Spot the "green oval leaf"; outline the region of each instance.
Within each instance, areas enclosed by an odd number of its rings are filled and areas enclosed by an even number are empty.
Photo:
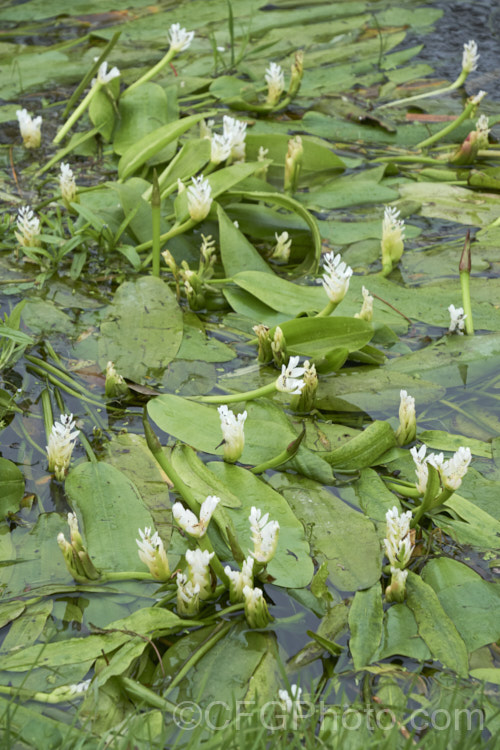
[[[0,520],[3,520],[8,513],[17,511],[24,494],[24,479],[21,470],[12,462],[4,458],[0,458]]]

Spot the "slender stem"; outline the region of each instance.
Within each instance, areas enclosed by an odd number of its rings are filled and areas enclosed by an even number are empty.
[[[276,381],[273,381],[272,383],[252,391],[241,393],[216,396],[193,397],[193,400],[204,403],[213,403],[220,404],[235,403],[240,401],[253,400],[263,396],[271,395],[276,389]]]
[[[160,255],[161,243],[160,239],[161,215],[161,200],[157,172],[154,168],[153,177],[153,187],[151,196],[152,218],[152,275],[160,278]]]
[[[102,86],[102,84],[97,80],[91,88],[90,90],[82,101],[58,132],[53,140],[54,145],[55,144],[59,143],[71,128],[84,112],[89,105],[92,99]]]
[[[403,484],[399,484],[386,480],[385,483],[388,489],[395,491],[402,495],[406,497],[418,499],[422,494],[414,487],[407,487]]]
[[[397,100],[381,105],[375,109],[387,108],[402,105],[406,105],[407,103],[448,93],[460,87],[465,81],[469,73],[462,71],[457,79],[453,83],[448,86],[431,92],[427,92],[402,99]]]
[[[336,302],[329,301],[328,304],[314,317],[326,317],[330,315],[335,309],[338,305],[340,303]]]
[[[192,219],[188,219],[187,221],[181,224],[176,224],[167,232],[160,236],[159,241],[163,243],[176,236],[183,233],[193,227],[196,223]],[[151,248],[153,244],[153,240],[151,240],[136,246],[135,250],[138,252]]]
[[[223,623],[220,623],[214,630],[209,637],[184,664],[163,694],[164,697],[174,689],[178,685],[188,672],[220,639],[224,637],[231,628],[233,624],[230,620]]]
[[[172,48],[170,48],[161,60],[147,72],[136,81],[128,87],[124,93],[124,95],[128,94],[135,89],[155,76],[172,60],[176,53],[176,50],[172,50]]]
[[[466,119],[468,119],[477,106],[477,102],[470,101],[465,108],[461,115],[447,126],[441,130],[418,144],[415,148],[419,149],[427,147],[431,145],[454,130]]]
[[[117,572],[110,572],[103,575],[96,581],[93,581],[94,584],[98,584],[113,581],[138,580],[144,580],[159,584],[162,582],[155,578],[150,573],[133,571],[119,571]]]
[[[471,304],[470,287],[470,273],[467,271],[460,271],[460,279],[462,294],[463,309],[465,314],[465,330],[468,335],[474,335],[474,328]]]

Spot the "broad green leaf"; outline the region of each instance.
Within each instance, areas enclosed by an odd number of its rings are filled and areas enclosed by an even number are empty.
[[[438,558],[427,563],[422,573],[422,579],[434,589],[443,608],[454,624],[465,643],[469,652],[475,651],[482,646],[496,642],[500,637],[500,586],[496,583],[485,581],[480,576],[458,561],[446,558]]]
[[[102,634],[94,634],[80,638],[71,638],[51,643],[34,645],[3,658],[2,663],[2,669],[9,671],[28,671],[34,664],[39,667],[48,666],[55,668],[67,664],[82,662],[92,662],[103,653],[108,653],[114,650],[131,639],[130,631],[143,636],[163,635],[180,631],[187,626],[199,624],[190,620],[183,620],[167,609],[150,607],[141,609],[126,618],[109,623],[106,628],[109,632]]]
[[[150,512],[144,505],[135,485],[121,472],[112,465],[101,462],[80,464],[69,472],[65,485],[69,503],[77,515],[89,554],[96,568],[103,571],[145,571],[145,566],[139,559],[136,541],[138,530],[154,525]]]
[[[382,641],[373,658],[371,663],[394,656],[406,656],[421,661],[425,661],[431,658],[431,653],[423,640],[418,634],[417,623],[411,609],[405,604],[393,604],[385,613]]]
[[[354,482],[354,487],[360,506],[366,515],[373,520],[378,521],[385,526],[386,512],[395,506],[401,512],[400,503],[398,497],[389,490],[377,472],[370,468],[366,468],[361,471],[360,477]]]
[[[184,481],[195,493],[200,500],[200,504],[209,495],[215,495],[220,498],[222,507],[241,507],[241,501],[228,485],[216,476],[198,456],[196,452],[188,445],[180,444],[175,447],[171,454],[171,460],[174,468]],[[220,509],[220,505],[215,512],[215,518]]]
[[[43,601],[33,603],[26,608],[25,612],[14,620],[0,648],[0,652],[3,659],[7,652],[26,648],[37,640],[43,631],[47,618],[51,615],[53,607],[53,600],[41,600]]]
[[[192,115],[160,127],[154,130],[129,147],[122,156],[119,162],[118,169],[118,173],[121,180],[125,180],[162,149],[205,117],[206,113]]]
[[[134,281],[126,282],[119,287],[109,308],[107,317],[101,326],[101,336],[99,340],[99,362],[104,370],[108,361],[112,361],[120,374],[133,380],[140,381],[145,378],[149,371],[158,368],[164,368],[175,357],[182,339],[182,314],[174,294],[162,280],[146,275]]]
[[[319,176],[332,171],[339,172],[345,170],[345,165],[341,158],[334,153],[325,142],[321,143],[307,137],[302,137],[303,157],[300,179],[299,183],[308,182],[304,177],[311,177],[316,181]],[[272,164],[269,170],[270,175],[283,179],[283,173],[290,136],[285,134],[259,134],[249,133],[246,138],[246,151],[248,160],[257,160],[260,147],[266,148],[268,152],[265,157],[272,160]]]
[[[234,276],[243,270],[251,270],[265,273],[270,276],[272,272],[268,265],[258,252],[228,217],[220,205],[217,205],[217,212],[219,225],[220,247],[221,258],[226,276],[229,277]]]
[[[93,96],[89,108],[89,117],[92,123],[95,127],[99,127],[99,135],[107,142],[109,141],[113,132],[116,118],[116,105],[112,100],[117,98],[119,94],[120,86],[119,80],[113,79],[106,87],[102,88]]]
[[[193,361],[200,360],[206,363],[211,362],[228,362],[236,357],[235,350],[212,335],[207,335],[206,329],[200,318],[193,313],[184,313],[183,336],[182,342],[177,355],[177,359]]]
[[[462,446],[469,447],[473,455],[480,456],[487,458],[492,458],[492,449],[491,444],[473,438],[460,435],[455,435],[439,430],[428,430],[418,433],[418,439],[432,449],[441,451],[443,450],[456,452]]]
[[[227,509],[236,529],[239,543],[244,552],[253,550],[250,527],[248,520],[252,506],[260,508],[263,513],[269,513],[269,518],[278,521],[280,526],[278,546],[276,554],[268,564],[266,570],[274,579],[275,585],[297,588],[305,586],[311,581],[314,571],[313,563],[309,553],[309,545],[305,538],[303,525],[294,514],[284,498],[260,479],[245,469],[220,462],[210,462],[209,467],[221,480],[225,482],[240,499],[241,507]]]
[[[379,580],[381,573],[381,546],[374,526],[371,521],[315,482],[308,479],[282,474],[274,474],[269,483],[282,493],[295,514],[310,531],[310,540],[314,557],[320,563],[326,559],[328,566],[330,580],[338,589],[352,591],[368,588]]]
[[[456,185],[451,185],[440,182],[409,182],[400,187],[401,196],[419,201],[422,205],[421,212],[423,216],[454,221],[460,224],[484,227],[500,217],[500,209],[495,195],[473,191]]]
[[[281,323],[280,327],[284,334],[289,353],[321,359],[334,349],[344,349],[350,352],[360,349],[371,340],[373,333],[373,328],[370,324],[363,320],[338,316],[310,318],[299,318]],[[274,328],[269,334],[274,335]]]
[[[417,575],[409,571],[406,584],[407,594],[407,602],[414,615],[417,622],[419,634],[425,642],[435,659],[439,660],[444,666],[456,672],[459,676],[466,677],[468,673],[468,667],[467,648],[452,620],[446,613],[433,589]]]
[[[9,602],[4,602],[0,604],[0,628],[3,628],[7,623],[11,622],[21,615],[24,611],[27,605],[23,602],[17,601],[11,601]]]
[[[165,432],[200,451],[222,456],[220,417],[216,406],[204,404],[169,394],[150,399],[148,406],[148,413],[152,420]],[[245,424],[245,446],[240,462],[255,465],[264,462],[284,451],[287,445],[297,436],[281,409],[269,401],[249,401],[244,405],[248,415]],[[242,412],[243,403],[232,409],[234,413]]]
[[[164,89],[159,84],[148,82],[129,92],[125,91],[119,102],[120,120],[113,141],[114,152],[121,156],[130,148],[162,126],[167,125],[167,97]]]
[[[327,299],[322,287],[305,286],[287,281],[277,276],[269,274],[263,275],[260,271],[250,270],[240,272],[233,276],[233,280],[238,286],[251,294],[271,308],[291,316],[295,316],[309,310],[319,311],[326,306]]]
[[[371,658],[376,651],[382,638],[382,623],[383,619],[382,596],[382,591],[379,581],[368,589],[356,592],[349,613],[349,624],[351,635],[349,646],[353,659],[355,669],[359,670],[370,663]]]
[[[209,139],[199,139],[191,139],[185,143],[177,154],[158,177],[160,187],[163,197],[167,192],[171,192],[177,188],[177,179],[185,181],[202,170],[205,165],[210,161],[210,143]]]
[[[24,478],[20,469],[12,462],[4,458],[0,458],[0,520],[3,520],[8,513],[12,513],[17,511],[24,494]]]
[[[133,484],[139,493],[144,504],[151,514],[156,529],[159,533],[167,550],[172,530],[172,518],[170,504],[168,500],[169,490],[166,476],[149,449],[143,436],[134,433],[116,434],[106,446],[107,461],[126,476]]]

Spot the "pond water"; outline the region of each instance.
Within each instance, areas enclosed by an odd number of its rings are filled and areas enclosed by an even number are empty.
[[[238,724],[216,733],[206,717],[216,702],[233,710],[235,701],[275,701],[279,690],[298,683],[316,708],[293,732],[270,730],[255,713],[247,728],[252,746],[374,746],[388,736],[393,747],[456,744],[464,734],[459,721],[441,735],[435,724],[410,723],[415,711],[479,710],[466,735],[468,747],[492,745],[499,726],[499,419],[500,358],[498,153],[499,37],[495,4],[455,2],[278,2],[266,6],[240,1],[109,5],[83,0],[71,5],[31,0],[1,6],[0,188],[6,209],[0,231],[1,378],[0,391],[0,732],[15,747],[118,747],[125,731],[140,748],[231,744]],[[198,542],[172,517],[171,503],[181,500],[196,513],[206,496],[222,498],[201,546],[214,553],[206,600],[181,621],[175,579]],[[259,553],[247,520],[253,505],[281,525],[276,553],[254,582],[274,620],[253,617],[225,588],[224,564],[236,570],[250,550]],[[428,503],[414,530],[406,594],[390,598],[391,572],[383,550],[388,509],[418,513],[420,503]],[[436,468],[430,471],[435,496],[416,491],[412,444],[450,456],[467,446],[473,458],[454,494]],[[231,154],[215,165],[199,119],[212,120],[217,134],[227,113],[246,124],[246,162]],[[71,412],[79,434],[68,471],[58,478],[48,469],[46,451],[52,420]],[[320,377],[314,403],[272,389],[290,355],[313,361]],[[458,267],[468,228],[472,236],[471,311],[476,333],[448,335],[449,305],[464,305]],[[239,465],[226,464],[216,404],[229,395],[229,409],[248,413]],[[404,252],[381,274],[382,219],[389,203],[405,222]],[[324,255],[332,251],[353,269],[348,292],[336,308],[323,291]],[[100,55],[122,74],[95,93],[92,103],[63,138],[56,135],[89,87]],[[137,553],[138,529],[157,528],[173,575],[152,575]],[[374,706],[394,718],[391,731],[368,724],[354,734],[324,716],[325,706],[367,714]],[[129,88],[166,54],[165,31],[174,22],[195,30],[195,40],[141,86]],[[195,219],[177,179],[207,175],[214,199],[209,211]],[[396,100],[446,88],[460,73],[463,44],[474,37],[479,47],[479,65],[459,88],[392,107]],[[68,565],[57,546],[71,512],[76,513],[92,565],[82,572],[74,541]],[[158,233],[174,259],[151,264],[153,168],[158,171],[161,199]],[[41,148],[23,148],[16,119],[19,107],[43,116]],[[287,348],[258,362],[254,325],[283,330]],[[479,113],[489,116],[489,144],[458,162],[455,151],[475,128]],[[416,400],[417,434],[396,442],[401,390]],[[15,211],[29,203],[42,222],[36,242],[16,239]],[[270,104],[264,76],[271,59],[284,66],[285,90]],[[58,175],[62,160],[74,170],[79,199],[62,202]],[[283,181],[289,140],[302,137],[302,167]],[[300,92],[286,95],[295,51],[305,49]],[[489,96],[451,131],[436,135],[461,114],[481,88]],[[205,717],[194,732],[177,708],[186,701]],[[286,231],[293,242],[289,258],[272,257],[277,238]],[[373,322],[358,317],[366,286],[374,298]],[[127,380],[111,396],[107,361]],[[87,83],[63,112],[84,75]],[[145,440],[152,428],[163,446]]]

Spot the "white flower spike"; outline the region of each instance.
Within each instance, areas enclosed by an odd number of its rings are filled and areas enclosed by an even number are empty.
[[[229,158],[232,147],[229,138],[223,134],[213,134],[211,137],[211,162],[216,165],[217,165]]]
[[[275,232],[276,243],[271,256],[273,260],[287,263],[289,260],[292,242],[287,231],[284,231],[279,235]]]
[[[462,72],[468,74],[476,70],[477,68],[479,57],[477,44],[474,40],[470,40],[468,43],[464,43],[463,49],[462,66]]]
[[[262,515],[261,509],[252,506],[249,518],[254,549],[251,553],[252,557],[258,562],[264,564],[268,563],[274,556],[276,552],[280,527],[278,521],[268,521],[269,514]]]
[[[97,77],[97,79],[93,79],[92,84],[93,86],[96,82],[101,85],[105,85],[111,82],[115,78],[120,77],[121,74],[119,69],[115,66],[108,71],[107,69],[108,65],[107,61],[104,61],[99,67]]]
[[[272,61],[266,71],[265,79],[268,86],[267,103],[273,105],[278,102],[285,87],[284,74],[281,66],[273,62]]]
[[[168,34],[170,46],[170,49],[177,53],[178,52],[186,50],[190,46],[195,35],[194,31],[187,32],[185,28],[181,28],[180,23],[171,24]]]
[[[54,421],[46,449],[47,450],[48,464],[49,471],[54,473],[56,478],[60,481],[64,479],[66,472],[69,467],[72,453],[75,446],[79,431],[75,429],[76,425],[72,414],[62,414],[60,417],[60,422]]]
[[[408,394],[406,390],[400,390],[400,396],[399,419],[400,424],[396,434],[396,438],[400,446],[405,445],[415,440],[417,424],[416,422],[415,399]]]
[[[452,303],[448,308],[450,315],[450,324],[449,328],[448,333],[453,334],[464,335],[465,323],[466,316],[462,307],[456,308]]]
[[[414,547],[411,542],[410,531],[410,526],[412,515],[410,510],[399,515],[396,505],[386,513],[386,537],[384,540],[384,545],[386,553],[391,565],[395,568],[405,568],[409,563]]]
[[[40,245],[39,234],[40,236],[40,221],[34,214],[30,206],[24,206],[19,209],[17,219],[17,228],[19,231],[15,233],[16,238],[21,246],[26,247],[35,247]]]
[[[245,442],[244,433],[244,425],[247,415],[246,411],[235,416],[234,413],[225,405],[218,407],[218,412],[220,417],[224,443],[224,460],[230,463],[235,463],[240,457],[243,451]]]
[[[39,148],[41,141],[41,131],[42,117],[40,116],[33,118],[29,114],[25,108],[16,111],[16,115],[19,123],[20,131],[24,146],[27,148]]]
[[[223,135],[228,141],[231,147],[231,151],[230,155],[233,162],[240,162],[245,160],[246,143],[245,143],[247,123],[235,119],[230,116],[226,115],[223,118]]]
[[[244,586],[243,590],[245,614],[248,624],[252,628],[264,628],[271,620],[271,618],[261,588],[253,588],[249,586]]]
[[[210,520],[221,498],[214,496],[208,496],[201,506],[200,511],[200,520],[191,510],[184,508],[181,502],[176,502],[172,508],[173,516],[181,528],[188,534],[193,537],[200,538],[204,536],[207,530]]]
[[[363,301],[361,309],[359,313],[356,313],[354,317],[360,319],[364,320],[368,322],[372,322],[373,318],[373,303],[374,299],[372,295],[370,295],[369,290],[363,286],[362,289]]]
[[[184,617],[190,617],[197,614],[199,610],[199,598],[200,588],[198,584],[194,585],[183,573],[177,573],[177,607],[179,614]]]
[[[192,185],[187,188],[188,209],[190,216],[193,221],[199,222],[206,218],[209,212],[212,203],[211,188],[209,181],[201,176],[192,179]]]
[[[281,392],[296,394],[300,394],[304,386],[304,381],[301,379],[305,372],[305,368],[297,366],[299,362],[299,356],[290,357],[287,367],[286,365],[282,365],[282,372],[276,382],[276,389]]]
[[[404,247],[404,237],[405,227],[404,220],[399,220],[400,211],[393,207],[385,206],[382,228],[382,238],[381,243],[383,272],[386,276],[399,261],[403,253]]]
[[[451,458],[443,462],[440,468],[440,474],[442,483],[445,489],[455,491],[460,487],[462,480],[466,473],[472,457],[470,448],[461,446]]]
[[[231,569],[230,566],[225,566],[224,571],[229,580],[230,600],[232,604],[244,601],[243,590],[244,586],[253,587],[253,574],[254,558],[250,556],[243,562],[242,571],[236,571]]]
[[[194,587],[198,587],[200,599],[207,599],[212,592],[210,568],[210,562],[215,553],[197,548],[194,550],[187,550],[185,554],[186,561],[189,567],[189,579]]]
[[[332,252],[325,255],[323,259],[324,269],[322,284],[330,302],[337,304],[340,303],[347,293],[349,286],[350,278],[353,272],[351,268],[346,263],[341,261],[341,255]]]
[[[167,581],[170,576],[169,564],[162,540],[159,536],[157,531],[152,532],[151,527],[147,527],[143,530],[139,529],[140,540],[136,538],[136,542],[139,548],[138,553],[141,560],[149,569],[152,576],[157,579],[163,581]]]
[[[61,163],[59,181],[62,199],[68,205],[75,201],[77,192],[75,178],[72,170],[68,163]]]
[[[290,687],[290,693],[285,689],[280,689],[278,692],[279,700],[283,711],[290,715],[294,724],[302,714],[302,710],[300,704],[301,697],[303,690],[293,683]]]

